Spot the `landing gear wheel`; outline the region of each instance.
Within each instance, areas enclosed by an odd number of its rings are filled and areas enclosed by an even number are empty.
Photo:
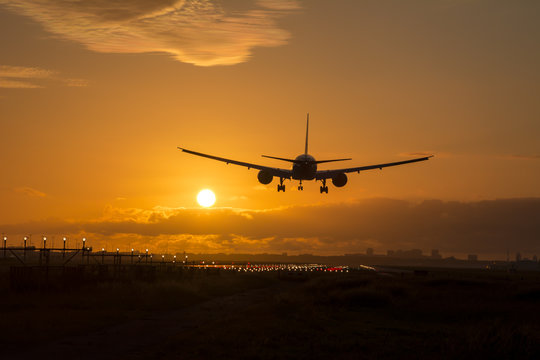
[[[322,179],[322,186],[320,188],[320,193],[322,194],[324,191],[327,195],[328,193],[328,187],[326,185],[326,179]]]
[[[279,192],[281,191],[285,192],[285,185],[283,184],[283,180],[285,179],[281,178],[280,179],[280,184],[277,185],[277,191]]]
[[[298,188],[299,191],[302,191],[303,190],[303,186],[301,185],[299,185]]]

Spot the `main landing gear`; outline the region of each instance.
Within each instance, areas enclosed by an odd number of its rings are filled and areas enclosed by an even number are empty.
[[[278,192],[282,191],[285,192],[285,185],[283,183],[284,179],[282,178],[280,178],[280,184],[277,185],[277,190]]]
[[[320,188],[320,192],[321,194],[324,193],[328,194],[328,186],[326,186],[326,179],[322,179],[322,186]]]
[[[301,191],[303,190],[302,182],[301,179],[298,187],[298,190]]]

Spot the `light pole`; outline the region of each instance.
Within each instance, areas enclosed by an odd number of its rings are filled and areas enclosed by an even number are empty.
[[[81,259],[83,265],[84,263],[84,258],[86,247],[86,239],[84,236],[82,239],[82,257]]]

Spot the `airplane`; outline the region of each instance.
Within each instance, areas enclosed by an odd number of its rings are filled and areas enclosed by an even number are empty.
[[[351,160],[351,158],[347,158],[326,160],[317,160],[312,156],[308,154],[309,113],[307,115],[305,152],[294,159],[283,158],[264,155],[262,157],[284,161],[292,163],[292,169],[288,169],[276,168],[238,161],[206,154],[179,147],[177,148],[183,152],[231,164],[242,166],[259,170],[258,177],[259,182],[266,185],[271,183],[274,177],[279,178],[280,182],[277,186],[277,192],[281,191],[285,192],[284,180],[299,180],[298,190],[302,192],[303,188],[302,181],[307,180],[321,181],[320,192],[328,194],[328,187],[325,182],[330,178],[334,186],[339,187],[345,186],[348,180],[346,173],[351,173],[374,169],[381,169],[387,167],[412,163],[422,161],[426,161],[434,155],[402,161],[349,168],[330,170],[317,170],[317,165],[324,163]]]

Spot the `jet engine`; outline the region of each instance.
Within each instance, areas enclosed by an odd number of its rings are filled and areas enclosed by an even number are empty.
[[[272,174],[264,170],[260,170],[257,176],[258,177],[258,181],[263,184],[268,184],[272,182],[273,178]]]
[[[334,186],[338,187],[342,187],[346,185],[347,181],[347,177],[345,173],[339,173],[332,178],[332,182]]]

